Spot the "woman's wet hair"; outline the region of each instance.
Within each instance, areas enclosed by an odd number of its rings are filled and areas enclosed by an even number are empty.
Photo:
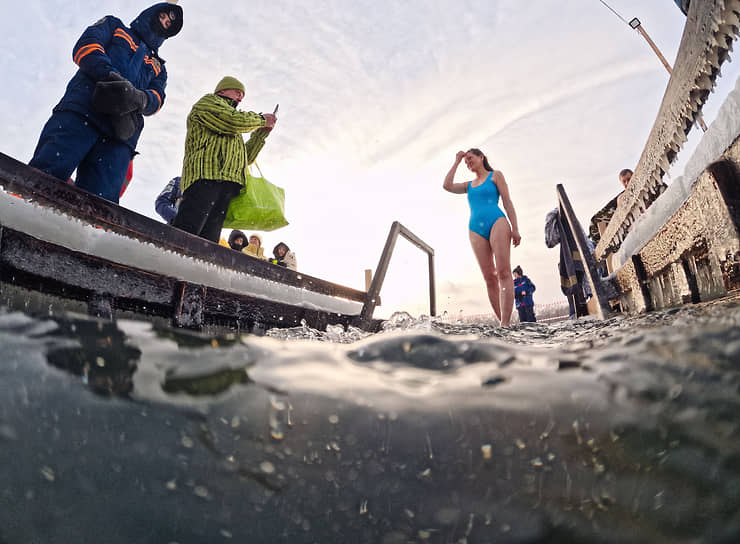
[[[488,171],[493,172],[493,168],[490,165],[486,156],[480,149],[476,148],[472,148],[467,151],[467,152],[483,158],[483,164],[484,168]]]

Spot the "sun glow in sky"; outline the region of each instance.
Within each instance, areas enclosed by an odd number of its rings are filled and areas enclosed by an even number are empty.
[[[619,191],[618,170],[637,164],[663,96],[669,76],[643,39],[596,0],[522,2],[518,0],[334,0],[226,2],[183,0],[184,30],[160,48],[169,74],[166,104],[158,114],[147,119],[134,164],[134,179],[120,204],[154,218],[154,199],[170,178],[181,173],[186,118],[191,106],[225,75],[234,75],[247,85],[242,109],[271,112],[279,102],[278,122],[258,160],[265,177],[286,189],[287,228],[263,234],[267,253],[281,240],[296,252],[300,271],[341,284],[364,289],[364,269],[376,266],[392,221],[398,220],[435,249],[438,312],[473,314],[490,312],[483,282],[468,241],[466,198],[442,191],[442,181],[458,150],[479,146],[506,176],[519,220],[522,245],[512,250],[512,266],[519,264],[537,286],[536,303],[562,301],[557,270],[558,250],[544,246],[544,217],[556,204],[555,185],[562,182],[585,229],[592,215]],[[26,162],[30,159],[42,127],[75,70],[70,50],[85,27],[110,13],[129,23],[151,3],[123,1],[2,0],[0,70],[3,75],[0,151]],[[428,311],[427,259],[418,249],[400,240],[391,263],[376,316],[403,309],[417,315]],[[686,19],[671,0],[613,0],[610,4],[627,19],[637,16],[671,63],[675,59]],[[708,122],[721,101],[723,87],[732,88],[737,77],[731,64],[704,113]],[[463,164],[455,181],[471,179]]]

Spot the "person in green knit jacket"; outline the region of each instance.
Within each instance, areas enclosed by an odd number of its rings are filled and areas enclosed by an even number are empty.
[[[212,94],[205,95],[193,107],[188,117],[181,185],[183,197],[172,225],[180,229],[217,243],[230,201],[239,194],[246,181],[247,165],[252,163],[264,145],[266,137],[275,125],[276,115],[267,113],[263,114],[240,111],[236,108],[243,98],[245,90],[244,85],[234,77],[227,76],[220,81]],[[245,143],[241,133],[252,132],[250,139]]]

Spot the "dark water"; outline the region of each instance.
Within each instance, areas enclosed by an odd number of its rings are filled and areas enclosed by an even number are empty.
[[[397,315],[382,333],[370,336],[358,331],[273,330],[265,337],[225,337],[187,334],[141,322],[105,323],[78,316],[39,318],[0,310],[0,544],[96,542],[115,543],[443,543],[740,542],[740,299],[736,298],[637,317],[524,326],[506,331],[484,323],[471,325]]]

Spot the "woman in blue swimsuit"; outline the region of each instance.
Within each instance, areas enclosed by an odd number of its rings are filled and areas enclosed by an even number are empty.
[[[482,272],[486,284],[489,300],[502,326],[508,327],[513,309],[514,294],[510,260],[511,244],[518,246],[521,240],[515,209],[510,198],[508,187],[502,173],[491,168],[485,155],[478,149],[473,148],[466,152],[458,152],[454,163],[444,180],[443,189],[456,194],[467,193],[471,212],[469,227],[469,237],[473,250]],[[477,176],[471,182],[453,183],[456,170],[463,159],[467,167]],[[499,197],[507,214],[498,207]]]

